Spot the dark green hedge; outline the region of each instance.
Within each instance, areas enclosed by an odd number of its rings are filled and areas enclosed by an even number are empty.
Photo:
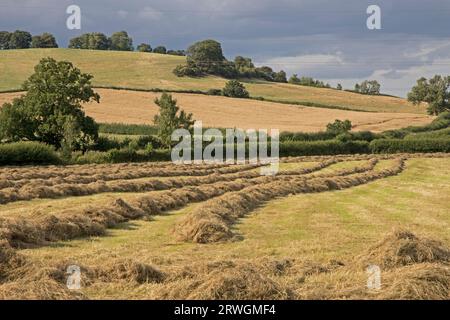
[[[408,140],[396,139],[378,139],[370,142],[370,149],[372,153],[413,153],[442,152],[450,152],[450,139],[412,139]]]
[[[0,144],[0,165],[17,165],[40,164],[58,164],[62,162],[52,147],[46,144],[35,142],[14,142],[16,143]]]
[[[171,161],[171,158],[169,150],[157,149],[150,152],[143,150],[138,150],[138,151],[127,148],[125,149],[116,149],[110,150],[106,152],[92,151],[87,152],[84,154],[74,155],[72,162],[78,164],[101,163],[116,163],[139,162]]]
[[[133,135],[152,135],[157,134],[157,130],[154,126],[148,125],[129,124],[117,123],[111,123],[109,124],[103,123],[99,125],[99,132],[102,133],[110,134]]]
[[[325,141],[318,141],[306,142],[302,141],[282,142],[280,144],[280,156],[284,157],[287,156],[297,156],[320,155],[354,154],[358,154],[369,153],[369,143],[365,141],[352,141],[344,142],[336,140],[327,140]]]

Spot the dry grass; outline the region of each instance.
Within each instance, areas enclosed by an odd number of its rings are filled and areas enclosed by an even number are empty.
[[[413,113],[363,112],[306,107],[259,101],[221,97],[190,94],[173,94],[178,101],[181,108],[194,114],[194,119],[202,121],[205,127],[211,127],[252,129],[278,129],[282,131],[292,131],[315,132],[324,130],[327,124],[337,119],[349,119],[354,126],[354,130],[359,131],[370,130],[376,132],[404,127],[411,125],[423,125],[431,122],[432,117]],[[153,100],[161,95],[157,93],[137,92],[120,90],[98,89],[98,92],[102,98],[100,104],[92,103],[84,105],[86,113],[99,122],[113,123],[150,124],[158,110]],[[20,94],[14,93],[9,94],[0,94],[0,105]]]
[[[34,203],[17,203],[24,213],[16,210],[16,216],[5,213],[0,226],[2,242],[0,253],[0,298],[25,299],[141,298],[150,299],[436,299],[449,299],[449,273],[448,222],[445,197],[448,193],[448,155],[435,154],[436,159],[417,158],[409,161],[401,175],[378,179],[396,173],[402,164],[391,157],[303,157],[296,160],[308,166],[293,166],[294,159],[289,159],[285,175],[274,177],[252,177],[164,191],[150,192],[96,204],[87,209],[71,207],[60,211],[56,206],[51,212],[24,214],[33,209]],[[220,199],[231,200],[219,211],[236,241],[202,244],[175,241],[172,231],[178,220],[204,210]],[[67,265],[80,265],[82,272],[82,291],[69,291],[65,286]],[[382,269],[382,290],[366,289],[367,276],[365,269],[368,264],[378,264]],[[275,195],[286,195],[297,190],[296,186],[303,186],[308,193],[268,202]],[[395,230],[385,236],[386,230],[395,225],[405,226],[407,230]],[[59,242],[89,235],[102,235],[98,237]],[[257,206],[255,199],[266,205],[247,215]],[[172,211],[196,202],[200,202],[176,213]],[[237,225],[234,216],[247,216]],[[322,192],[337,188],[349,188],[338,192]],[[252,188],[265,190],[255,197]],[[236,194],[247,195],[241,203]],[[15,175],[21,175],[20,168],[14,168]],[[342,211],[343,203],[351,209]],[[24,168],[32,174],[34,167]],[[14,247],[26,247],[30,249],[18,250]],[[140,218],[144,220],[125,223]]]

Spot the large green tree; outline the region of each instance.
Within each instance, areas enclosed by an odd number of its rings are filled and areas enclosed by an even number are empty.
[[[34,48],[58,48],[58,45],[55,38],[52,34],[48,33],[44,33],[41,35],[37,35],[32,37],[31,47]]]
[[[93,33],[87,33],[77,37],[71,39],[68,47],[72,49],[80,49],[101,50],[108,50],[110,47],[110,42],[107,36],[102,33],[95,32]]]
[[[30,48],[32,37],[30,33],[25,31],[16,30],[16,31],[10,34],[9,43],[9,49],[25,49]]]
[[[427,110],[430,115],[437,115],[441,113],[446,111],[450,111],[450,76],[435,75],[434,77],[428,80],[423,77],[418,80],[416,86],[413,87],[411,91],[408,95],[408,100],[415,104],[419,104],[423,102],[428,103],[428,108]]]
[[[121,32],[117,32],[113,33],[110,39],[110,49],[112,50],[125,51],[133,51],[133,41],[126,31],[119,31]]]
[[[159,106],[159,114],[154,117],[154,123],[158,130],[158,135],[163,145],[168,148],[172,147],[171,134],[177,129],[186,129],[190,130],[193,126],[194,122],[192,118],[192,114],[187,114],[177,106],[177,102],[170,94],[164,93],[159,99],[155,99],[155,103]]]
[[[205,73],[219,74],[226,60],[223,54],[222,48],[220,43],[214,40],[209,39],[195,43],[188,48],[186,52],[187,58],[187,62],[189,67],[195,67],[199,69]]]
[[[42,141],[60,148],[63,141],[67,140],[67,128],[71,127],[70,142],[74,149],[83,149],[98,139],[98,126],[91,117],[86,116],[82,108],[82,103],[93,101],[99,102],[100,98],[91,87],[91,75],[82,73],[68,61],[57,61],[51,58],[43,58],[35,68],[33,73],[23,85],[24,95],[10,103],[5,104],[0,112],[0,138],[14,141],[21,140],[29,140]]]

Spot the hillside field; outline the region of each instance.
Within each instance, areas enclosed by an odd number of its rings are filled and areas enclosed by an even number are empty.
[[[222,78],[210,76],[200,78],[176,77],[172,72],[176,65],[182,64],[186,61],[184,57],[148,53],[59,49],[29,49],[25,50],[0,50],[0,91],[20,88],[23,81],[33,72],[33,68],[41,58],[49,56],[59,60],[67,60],[72,62],[83,71],[94,75],[94,85],[146,89],[157,88],[169,90],[196,90],[221,89],[227,80]],[[352,109],[379,112],[392,112],[425,114],[425,105],[413,106],[404,99],[384,96],[369,96],[331,89],[325,89],[261,81],[247,81],[243,80],[251,96],[293,102],[309,102]]]
[[[185,111],[193,113],[194,119],[202,121],[204,127],[255,129],[279,129],[280,131],[303,132],[315,132],[324,130],[327,124],[337,119],[343,120],[347,119],[351,120],[355,131],[369,131],[378,132],[405,127],[412,125],[425,125],[432,121],[433,117],[411,113],[389,113],[361,112],[300,106],[252,100],[192,94],[186,94],[174,93],[173,95],[178,101],[179,106]],[[99,122],[106,123],[151,124],[158,111],[158,107],[154,104],[154,99],[160,96],[160,93],[140,92],[122,90],[96,89],[101,97],[101,104],[89,103],[84,106],[86,113]],[[0,104],[11,101],[14,97],[18,97],[21,93],[5,93],[0,95]]]

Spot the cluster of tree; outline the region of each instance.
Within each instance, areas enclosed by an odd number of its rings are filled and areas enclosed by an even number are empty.
[[[80,36],[71,39],[68,47],[72,49],[79,49],[102,50],[134,51],[132,38],[128,35],[126,31],[112,33],[111,37],[107,37],[105,34],[96,32],[83,34]]]
[[[413,87],[411,91],[408,95],[408,100],[415,104],[419,104],[423,102],[428,104],[428,108],[427,110],[430,115],[437,115],[446,111],[450,111],[450,76],[435,75],[434,77],[428,80],[423,77],[417,80],[417,85]]]
[[[142,43],[136,47],[137,51],[142,52],[146,52],[151,53],[151,52],[155,53],[172,55],[181,56],[185,56],[186,54],[184,50],[167,50],[165,46],[158,46],[154,48],[152,48],[150,44]]]
[[[55,38],[52,34],[48,33],[44,33],[41,35],[37,35],[33,36],[27,31],[17,30],[13,32],[4,31],[0,31],[0,50],[17,49],[40,48],[57,48],[58,46]]]
[[[293,84],[307,86],[322,88],[331,88],[330,84],[324,82],[319,80],[316,80],[311,77],[303,77],[299,78],[297,74],[293,74],[290,78],[288,82],[291,84]]]
[[[380,85],[378,81],[374,80],[370,81],[371,80],[365,80],[360,84],[356,83],[354,91],[363,94],[376,95],[380,94],[381,85]]]
[[[114,33],[109,37],[102,33],[97,32],[87,33],[71,39],[68,47],[74,49],[106,50],[125,51],[134,51],[133,40],[126,31],[120,31]],[[141,43],[136,48],[137,51],[142,52],[150,52],[162,54],[166,54],[184,56],[185,52],[182,50],[167,50],[165,46],[158,46],[153,49],[149,43]]]
[[[229,78],[262,78],[269,81],[280,82],[287,82],[285,71],[275,72],[270,68],[266,66],[256,68],[251,59],[241,56],[237,56],[234,61],[229,61],[224,57],[221,44],[214,40],[203,40],[192,45],[186,50],[187,61],[187,65],[180,65],[175,68],[173,72],[178,76],[200,76],[208,74],[217,75]]]
[[[65,61],[58,62],[51,58],[43,58],[34,69],[35,73],[23,84],[23,89],[27,93],[19,98],[14,99],[12,103],[5,103],[0,110],[0,140],[7,141],[37,141],[46,143],[62,149],[63,153],[75,150],[84,150],[98,139],[98,126],[93,119],[85,115],[80,104],[92,101],[99,102],[100,97],[91,87],[91,75],[82,73],[69,62]]]

